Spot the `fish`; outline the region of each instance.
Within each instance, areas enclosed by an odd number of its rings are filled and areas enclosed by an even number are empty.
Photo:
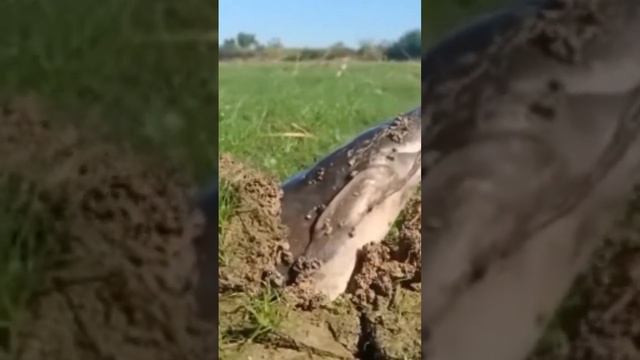
[[[286,179],[281,186],[283,191],[281,220],[288,229],[289,248],[295,260],[301,257],[318,260],[321,265],[312,276],[315,289],[332,301],[345,291],[356,264],[358,251],[365,245],[383,240],[409,199],[419,189],[421,162],[421,108],[417,107],[358,134],[352,140],[325,156],[312,166]],[[281,271],[286,275],[290,269],[286,268]]]

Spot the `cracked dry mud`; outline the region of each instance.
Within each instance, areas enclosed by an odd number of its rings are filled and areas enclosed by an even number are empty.
[[[214,359],[215,328],[201,320],[194,298],[198,277],[194,241],[201,233],[203,218],[193,211],[190,181],[160,162],[136,155],[121,147],[103,141],[91,131],[84,131],[66,122],[49,122],[49,113],[32,98],[21,98],[3,106],[0,115],[0,174],[35,186],[36,194],[33,200],[46,215],[48,226],[42,241],[47,255],[42,261],[43,272],[39,284],[30,297],[24,312],[12,326],[10,357],[17,360],[166,359]]]
[[[222,230],[221,246],[225,259],[220,266],[220,311],[221,359],[420,359],[420,199],[416,196],[401,216],[398,227],[381,243],[368,245],[361,252],[359,262],[346,293],[329,305],[313,291],[305,272],[313,272],[312,258],[300,266],[304,269],[294,284],[278,290],[280,297],[266,303],[256,301],[274,293],[270,288],[282,285],[276,269],[280,263],[291,264],[293,260],[286,244],[286,229],[280,223],[280,190],[276,179],[246,166],[224,154],[220,160],[220,181],[233,194],[235,205],[232,215]],[[267,318],[273,317],[267,332],[259,333],[266,328],[260,325],[259,317]]]

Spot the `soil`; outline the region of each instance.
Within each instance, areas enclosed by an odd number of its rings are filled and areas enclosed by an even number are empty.
[[[417,195],[400,217],[397,228],[381,243],[368,245],[361,252],[359,262],[346,293],[330,304],[313,291],[308,277],[319,265],[312,259],[296,259],[295,283],[286,286],[276,269],[281,266],[294,264],[286,242],[286,229],[280,223],[280,188],[275,178],[241,164],[228,155],[222,155],[220,162],[221,183],[234,194],[236,201],[233,213],[223,230],[221,245],[228,261],[220,265],[220,309],[221,359],[355,359],[420,359],[420,199]],[[259,300],[264,298],[267,293],[267,305]]]
[[[12,325],[10,346],[7,356],[19,360],[163,359],[215,359],[215,327],[202,319],[194,296],[198,281],[205,281],[197,274],[195,241],[202,233],[204,218],[193,209],[192,183],[188,177],[157,160],[135,154],[96,135],[96,131],[83,129],[65,121],[50,121],[51,113],[35,99],[26,97],[1,105],[0,118],[0,173],[37,187],[37,200],[49,223],[41,245],[48,255],[42,260],[43,273],[37,287],[31,295],[24,311]]]
[[[279,203],[282,192],[273,180],[238,162],[229,156],[221,156],[219,163],[219,173],[222,181],[230,186],[239,205],[234,209],[236,214],[225,226],[224,250],[230,254],[228,264],[220,266],[219,271],[220,292],[243,291],[253,295],[259,292],[264,281],[278,285],[282,283],[275,266],[281,262],[291,262],[286,241],[286,228],[279,223],[280,211]]]

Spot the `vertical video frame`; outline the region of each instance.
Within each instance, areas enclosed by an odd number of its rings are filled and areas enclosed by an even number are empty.
[[[344,359],[420,359],[421,347],[420,329],[421,219],[420,215],[421,113],[420,103],[421,7],[420,1],[284,1],[272,2],[223,0],[219,9],[219,220],[219,354],[221,359],[339,358]]]

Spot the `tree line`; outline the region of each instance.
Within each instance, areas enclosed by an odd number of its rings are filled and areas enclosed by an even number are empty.
[[[258,41],[255,34],[240,32],[233,38],[227,38],[219,46],[219,60],[246,59],[257,59],[291,61],[322,60],[330,60],[342,58],[352,58],[377,61],[386,60],[402,61],[420,59],[422,48],[421,31],[418,29],[408,31],[395,41],[391,42],[382,42],[362,41],[357,48],[349,47],[342,42],[338,42],[326,48],[293,48],[285,47],[279,39],[273,39],[263,44]]]

